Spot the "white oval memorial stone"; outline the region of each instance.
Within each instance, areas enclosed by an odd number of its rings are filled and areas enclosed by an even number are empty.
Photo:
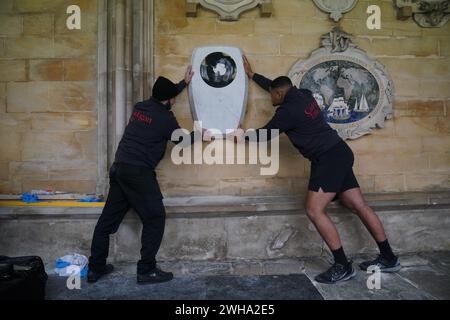
[[[242,53],[239,48],[226,46],[207,46],[194,49],[192,57],[192,67],[194,74],[189,87],[189,96],[192,113],[195,121],[202,121],[202,128],[213,129],[218,129],[223,135],[228,130],[232,130],[237,128],[243,119],[246,110],[248,81],[243,64]]]

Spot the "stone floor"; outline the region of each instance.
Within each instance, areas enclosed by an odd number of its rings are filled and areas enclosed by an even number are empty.
[[[334,285],[323,285],[312,280],[316,274],[326,269],[329,264],[329,257],[257,261],[212,262],[168,262],[160,264],[163,269],[173,271],[176,279],[168,283],[155,285],[137,285],[135,281],[135,266],[131,264],[117,264],[114,272],[95,284],[88,284],[82,279],[80,289],[69,290],[66,286],[66,278],[57,277],[49,268],[49,279],[47,287],[47,299],[126,299],[177,300],[237,300],[241,299],[252,300],[306,300],[310,299],[343,300],[365,299],[392,300],[417,299],[421,300],[450,299],[450,251],[407,254],[401,256],[402,270],[395,274],[380,274],[380,288],[369,289],[367,283],[369,278],[377,277],[359,270],[355,279]],[[358,256],[353,258],[356,265],[368,256]]]

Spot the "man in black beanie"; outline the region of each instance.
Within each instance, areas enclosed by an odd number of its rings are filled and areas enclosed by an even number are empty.
[[[163,271],[157,267],[155,258],[160,246],[164,232],[165,224],[165,210],[162,199],[163,199],[156,177],[155,168],[164,155],[167,143],[171,138],[173,132],[180,127],[173,113],[170,109],[175,102],[175,98],[191,81],[193,74],[191,67],[188,67],[183,80],[176,84],[163,77],[159,77],[153,87],[151,99],[136,104],[117,150],[114,163],[109,170],[110,188],[105,206],[94,231],[89,262],[88,282],[95,282],[102,276],[111,272],[114,267],[110,264],[106,264],[109,246],[109,236],[117,231],[119,226],[128,210],[132,207],[141,219],[143,226],[141,240],[141,258],[137,265],[137,282],[141,284],[170,281],[173,277],[172,273]],[[192,133],[172,142],[179,143],[183,141],[191,143],[195,140]]]

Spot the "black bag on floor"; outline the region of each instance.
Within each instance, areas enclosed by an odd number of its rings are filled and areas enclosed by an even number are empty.
[[[37,256],[16,257],[12,258],[4,256],[0,256],[0,300],[45,300],[45,287],[48,276],[41,258]]]

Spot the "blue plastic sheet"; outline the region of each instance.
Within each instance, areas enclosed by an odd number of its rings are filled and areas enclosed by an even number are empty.
[[[37,195],[28,193],[23,193],[21,196],[21,200],[27,203],[34,203],[39,201],[39,199]]]
[[[74,253],[57,259],[55,262],[55,272],[60,276],[70,276],[69,268],[74,266],[78,267],[80,274],[81,278],[86,278],[88,271],[88,261],[87,257],[79,254]]]
[[[102,202],[102,199],[98,198],[87,197],[87,198],[80,199],[78,202]]]

